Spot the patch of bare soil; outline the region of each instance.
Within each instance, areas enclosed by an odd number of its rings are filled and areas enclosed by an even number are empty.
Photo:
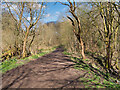
[[[80,77],[84,77],[86,74],[86,72],[77,70],[73,68],[74,64],[70,58],[66,56],[61,52],[65,51],[61,48],[59,48],[57,49],[51,53],[39,58],[39,59],[32,61],[24,65],[20,66],[16,68],[6,72],[6,73],[2,75],[2,88],[6,89],[11,88],[76,88],[81,87],[79,88],[84,88],[84,85],[79,80]]]

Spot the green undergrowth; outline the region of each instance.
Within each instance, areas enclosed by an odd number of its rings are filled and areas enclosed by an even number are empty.
[[[40,53],[38,53],[38,54],[27,57],[26,57],[23,59],[16,59],[16,57],[12,58],[13,59],[5,60],[5,61],[0,63],[0,71],[1,73],[5,73],[7,71],[17,67],[18,66],[25,64],[32,60],[38,59],[39,57],[49,53],[55,50],[57,47],[52,47],[54,48],[44,49],[40,49]]]
[[[66,55],[72,55],[72,54],[66,51],[62,52]]]
[[[116,89],[120,88],[120,84],[115,83],[115,80],[118,78],[115,78],[111,77],[108,73],[106,74],[101,68],[101,67],[94,65],[96,66],[90,65],[92,64],[88,64],[86,63],[90,61],[87,59],[84,60],[77,57],[72,57],[74,56],[70,53],[66,51],[63,52],[64,54],[69,56],[72,61],[73,59],[73,62],[75,62],[74,68],[84,72],[86,72],[85,76],[84,76],[80,78],[79,79],[80,83],[83,83],[86,89],[87,88],[116,88]]]

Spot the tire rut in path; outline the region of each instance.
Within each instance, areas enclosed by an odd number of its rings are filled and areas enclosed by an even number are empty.
[[[51,53],[41,57],[36,60],[30,62],[24,65],[20,66],[16,68],[6,72],[6,73],[1,76],[3,76],[2,81],[2,88],[8,89],[9,88],[65,88],[69,87],[70,88],[84,87],[81,82],[81,84],[80,85],[79,78],[81,77],[85,77],[83,76],[87,73],[86,72],[80,71],[73,68],[74,64],[69,58],[70,57],[65,56],[62,52],[64,51],[63,48],[57,48],[56,50]]]

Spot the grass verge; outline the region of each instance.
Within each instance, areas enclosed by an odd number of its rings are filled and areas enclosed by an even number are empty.
[[[43,49],[39,50],[42,52],[35,55],[30,56],[23,59],[19,59],[13,58],[14,59],[5,60],[5,61],[0,63],[0,71],[1,73],[5,73],[7,71],[17,67],[18,66],[25,64],[32,60],[38,59],[39,57],[49,53],[55,50],[57,48],[55,47],[48,49]]]
[[[66,51],[62,52],[66,55],[68,55],[72,61],[73,60],[76,64],[75,63],[74,68],[79,70],[82,71],[87,72],[87,74],[83,77],[79,78],[79,82],[81,83],[82,82],[85,87],[83,88],[114,88],[118,89],[120,88],[120,84],[119,84],[114,81],[118,78],[114,78],[104,72],[102,68],[101,70],[101,67],[93,64],[90,64],[86,63],[90,61],[88,59],[84,60],[77,57],[72,57],[75,56],[70,53]]]

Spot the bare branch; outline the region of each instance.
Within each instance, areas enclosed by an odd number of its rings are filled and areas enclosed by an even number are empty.
[[[73,26],[75,26],[74,21],[72,20],[73,19],[68,16],[67,17],[70,21],[71,20]]]
[[[115,8],[117,13],[118,13],[118,14],[120,18],[120,13],[117,8],[116,6],[118,6],[114,3],[112,3]]]
[[[10,13],[15,21],[17,22],[17,20],[12,13],[10,8],[8,4],[7,5],[7,1],[6,4],[8,8]]]
[[[75,25],[73,19],[68,16],[67,17],[72,23],[73,28],[73,32],[74,32],[76,36],[77,34],[75,31]]]
[[[22,6],[22,10],[20,15],[19,16],[19,29],[21,27],[21,23],[24,10],[24,3],[22,4],[21,2]]]
[[[74,7],[73,11],[77,10],[76,9],[75,1],[73,0],[74,6]]]
[[[63,5],[71,6],[69,4],[63,3],[59,1],[57,1]]]
[[[36,21],[36,22],[33,23],[33,25],[37,24],[37,23],[39,20],[40,19],[43,6],[43,2],[42,2],[39,15]]]
[[[18,16],[20,14],[16,11],[17,10],[13,8],[11,4],[10,7],[12,7],[12,8],[15,12]]]
[[[26,28],[27,30],[27,26],[24,20],[23,21],[24,25]]]

